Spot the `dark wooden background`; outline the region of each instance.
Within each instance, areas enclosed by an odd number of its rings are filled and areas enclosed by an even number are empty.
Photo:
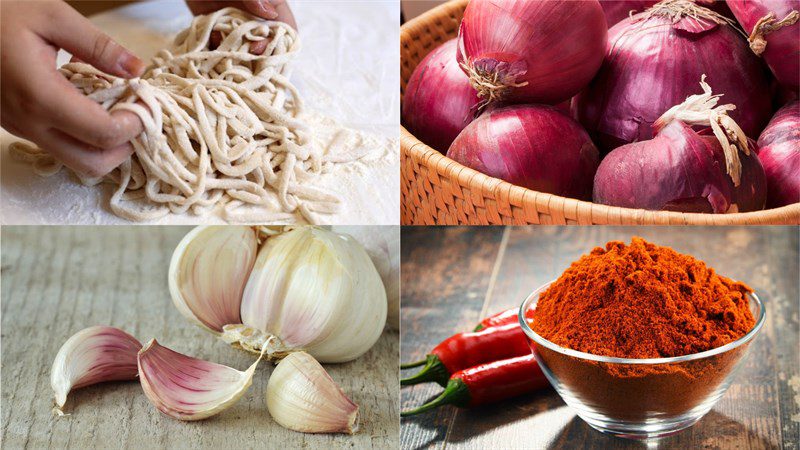
[[[784,227],[402,227],[402,316],[401,353],[403,362],[421,359],[434,345],[453,333],[470,330],[485,315],[518,305],[537,287],[555,278],[577,257],[610,240],[626,240],[635,235],[701,258],[724,275],[750,283],[766,304],[767,323],[750,347],[748,359],[730,389],[711,412],[691,428],[675,436],[658,440],[659,448],[798,448],[800,417],[800,371],[798,367],[798,313],[800,297],[798,286],[798,227]],[[590,428],[569,409],[554,391],[550,390],[475,410],[457,409],[449,406],[401,421],[401,445],[402,449],[437,448],[586,448],[609,449],[646,448],[645,444],[607,436]],[[401,389],[401,409],[409,409],[434,397],[442,388],[430,383]]]

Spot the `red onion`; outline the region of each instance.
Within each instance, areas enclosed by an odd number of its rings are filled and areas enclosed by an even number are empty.
[[[657,3],[660,0],[600,0],[602,6],[606,17],[609,28],[624,19],[630,16],[632,11],[634,13],[640,13]],[[724,16],[733,18],[733,15],[726,4],[725,0],[693,0],[700,5],[706,7],[719,13]]]
[[[728,0],[729,6],[738,21],[749,35],[750,46],[754,53],[763,57],[780,83],[796,91],[800,82],[800,22],[800,0]]]
[[[460,68],[456,59],[456,39],[454,38],[437,47],[424,58],[415,69],[406,87],[403,100],[402,116],[404,125],[420,140],[430,146],[444,153],[462,129],[472,121],[479,101],[476,91],[470,85],[469,80]]]
[[[776,111],[791,102],[800,98],[798,95],[798,91],[793,90],[787,87],[780,85],[777,80],[773,78],[771,84],[773,99],[772,106],[773,104],[773,111]]]
[[[657,0],[600,0],[609,28],[610,27],[622,20],[630,16],[632,11],[634,13],[639,13],[650,7],[659,1]]]
[[[490,176],[502,179],[511,183],[538,191],[580,199],[591,199],[591,183],[599,161],[599,153],[586,132],[570,117],[551,106],[539,105],[514,105],[487,110],[460,133],[447,152],[447,156],[462,164]]]
[[[741,177],[741,182],[738,186],[734,186],[734,195],[733,199],[739,212],[745,212],[762,210],[765,208],[768,196],[768,183],[764,168],[755,141],[748,138],[748,145],[750,149],[755,149],[755,151],[749,155],[740,155],[742,168]]]
[[[467,6],[459,30],[459,62],[485,101],[505,101],[555,104],[568,99],[587,85],[602,63],[608,29],[598,0],[571,1],[567,0],[542,1],[538,0],[471,0]]]
[[[624,20],[613,27],[609,32],[608,50],[602,67],[593,81],[573,102],[573,111],[601,149],[607,151],[627,143],[653,138],[652,123],[671,106],[679,103],[693,91],[698,79],[704,74],[719,93],[724,94],[725,101],[739,107],[729,114],[748,136],[756,137],[771,115],[770,87],[766,68],[748,48],[746,42],[722,16],[686,0],[665,0],[645,12]]]
[[[767,206],[771,208],[800,202],[800,103],[796,100],[785,106],[777,112],[758,139],[759,157],[766,173],[768,189],[767,200]]]
[[[593,197],[595,202],[609,205],[654,210],[668,210],[688,212],[720,213],[763,209],[766,197],[766,183],[763,169],[757,156],[749,151],[750,144],[743,132],[726,113],[732,110],[732,105],[716,106],[719,96],[711,94],[710,87],[703,81],[704,94],[689,96],[685,102],[667,111],[654,125],[657,134],[652,139],[620,146],[604,158],[595,176]],[[706,125],[712,128],[713,136],[703,135],[693,130],[691,125]]]

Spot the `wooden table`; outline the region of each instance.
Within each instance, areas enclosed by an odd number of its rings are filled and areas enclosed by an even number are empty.
[[[421,359],[435,344],[453,333],[469,330],[488,314],[521,304],[527,295],[541,285],[558,277],[565,268],[582,254],[610,240],[629,240],[633,234],[696,256],[729,277],[746,281],[763,297],[768,315],[766,324],[749,349],[749,356],[732,387],[708,415],[688,430],[658,442],[661,448],[798,448],[800,413],[797,397],[800,393],[800,370],[798,366],[798,228],[789,227],[711,228],[683,227],[533,227],[511,228],[404,227],[402,234],[402,275],[401,354],[403,362]],[[550,390],[475,410],[461,410],[449,406],[401,421],[401,447],[405,449],[435,448],[544,448],[585,449],[645,448],[645,444],[611,437],[592,429],[571,411],[554,391]],[[401,389],[401,409],[407,409],[425,402],[441,391],[440,386],[430,383]]]
[[[233,407],[205,421],[181,422],[160,414],[148,401],[138,382],[112,382],[75,390],[69,395],[65,411],[72,415],[57,417],[52,414],[53,394],[50,385],[50,367],[59,348],[67,338],[84,327],[102,324],[123,328],[144,343],[153,338],[179,352],[243,370],[252,363],[252,356],[233,349],[183,318],[172,304],[167,287],[167,270],[172,251],[189,228],[144,226],[90,227],[2,227],[2,448],[24,448],[193,448],[241,449],[246,448],[397,448],[399,431],[398,414],[398,333],[387,331],[367,354],[352,362],[325,367],[353,401],[360,405],[361,429],[355,436],[303,434],[284,429],[271,419],[266,409],[265,390],[272,364],[260,364],[250,388]]]

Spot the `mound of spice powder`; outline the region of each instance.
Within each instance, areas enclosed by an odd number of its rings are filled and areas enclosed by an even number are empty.
[[[628,358],[653,358],[681,356],[717,348],[746,335],[754,326],[755,322],[745,294],[753,291],[748,286],[720,275],[697,259],[634,237],[630,245],[618,241],[608,242],[604,248],[598,247],[572,264],[540,297],[533,315],[532,328],[536,333],[559,346],[598,355]]]

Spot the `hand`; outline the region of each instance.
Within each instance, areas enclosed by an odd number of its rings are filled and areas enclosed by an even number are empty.
[[[86,19],[62,1],[42,1],[30,2],[2,0],[2,13],[0,17],[0,79],[0,125],[11,133],[31,141],[77,172],[95,178],[105,175],[126,160],[133,151],[129,141],[142,132],[143,125],[135,114],[123,111],[110,113],[97,103],[87,98],[56,70],[56,56],[58,49],[62,48],[102,71],[119,77],[132,78],[140,75],[145,66],[142,61],[99,30]]]
[[[292,26],[296,30],[297,26],[291,10],[288,5],[287,0],[191,0],[186,0],[189,8],[194,15],[205,14],[216,11],[223,8],[232,6],[246,11],[263,19],[280,21]]]

